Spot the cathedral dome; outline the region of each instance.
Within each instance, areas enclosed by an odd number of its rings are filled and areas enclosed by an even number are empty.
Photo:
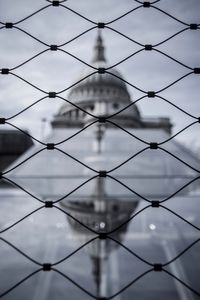
[[[109,67],[105,58],[103,41],[99,31],[94,49],[92,63],[93,69],[89,67],[85,67],[75,82],[79,82],[71,89],[67,97],[68,100],[85,110],[97,116],[106,116],[114,114],[132,102],[125,82],[121,80],[123,77],[117,69]],[[80,110],[76,109],[70,103],[64,103],[60,109],[53,123],[54,126],[56,122],[60,124],[63,123],[64,119],[70,119],[70,126],[81,126],[91,121],[91,116],[88,115]],[[140,114],[136,105],[132,105],[130,108],[122,112],[116,117],[120,123],[123,122],[130,126],[140,122]],[[98,68],[105,68],[108,72],[101,74],[97,73],[93,74]]]
[[[121,74],[114,68],[108,69],[108,71],[114,75],[107,73],[101,74],[97,73],[93,74],[92,73],[97,70],[91,69],[87,67],[83,71],[81,75],[77,78],[77,82],[83,78],[88,77],[76,85],[70,92],[68,96],[68,99],[73,102],[78,102],[92,100],[94,101],[102,98],[107,101],[112,101],[114,96],[117,100],[125,101],[130,101],[130,97],[126,85],[120,78],[123,78]],[[105,58],[103,41],[99,30],[99,33],[94,48],[94,52],[92,62],[93,67],[97,69],[100,68],[108,68],[108,66]]]
[[[68,98],[71,102],[75,103],[91,101],[97,101],[102,98],[102,100],[106,101],[110,101],[112,102],[114,98],[116,101],[121,102],[121,101],[126,103],[130,101],[130,96],[127,89],[126,84],[118,78],[123,78],[119,71],[113,68],[108,71],[109,73],[99,74],[100,73],[91,74],[96,70],[88,69],[88,68],[83,70],[77,81],[81,80],[83,78],[88,77],[82,81],[73,88],[69,93]],[[106,62],[101,61],[97,61],[92,65],[96,68],[104,68],[108,67]],[[113,75],[109,74],[110,73],[114,74]]]

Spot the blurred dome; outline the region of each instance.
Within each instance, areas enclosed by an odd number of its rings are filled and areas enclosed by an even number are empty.
[[[97,116],[107,116],[115,113],[126,106],[131,103],[130,95],[125,82],[121,80],[123,77],[117,69],[113,68],[109,68],[105,57],[103,41],[99,31],[93,51],[92,66],[95,68],[85,67],[75,81],[76,82],[80,81],[70,91],[67,97],[69,101],[76,104],[85,110]],[[73,127],[76,123],[80,126],[91,120],[91,116],[85,114],[68,103],[64,103],[56,116],[56,119],[53,123],[57,120],[63,122],[63,116],[66,120],[70,117],[70,125],[74,118],[77,120],[73,122]],[[128,125],[132,126],[140,120],[140,114],[136,105],[132,105],[131,107],[122,112],[116,117],[120,122],[124,122]],[[99,68],[105,68],[109,73],[100,74],[98,73],[93,74]]]

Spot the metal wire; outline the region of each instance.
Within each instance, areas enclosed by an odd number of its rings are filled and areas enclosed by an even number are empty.
[[[199,292],[164,268],[174,262],[200,241],[200,238],[195,241],[173,258],[164,264],[150,262],[143,258],[119,241],[114,238],[111,234],[117,231],[146,210],[154,207],[166,210],[188,224],[196,230],[200,232],[200,228],[190,222],[171,209],[162,204],[172,198],[194,182],[200,179],[200,176],[195,177],[181,187],[171,195],[158,201],[152,201],[139,193],[124,183],[117,177],[109,174],[114,171],[144,152],[153,149],[158,151],[162,151],[199,174],[200,170],[195,168],[174,154],[160,146],[168,142],[195,124],[200,123],[200,117],[191,114],[171,101],[167,99],[160,94],[185,78],[193,74],[199,74],[200,70],[199,66],[189,66],[177,59],[158,49],[159,46],[189,30],[200,30],[200,24],[189,24],[154,5],[160,2],[160,0],[153,1],[153,2],[134,0],[138,5],[114,19],[104,23],[100,23],[93,20],[64,4],[67,0],[57,1],[46,0],[49,4],[44,6],[30,14],[15,22],[0,22],[1,25],[0,30],[5,30],[10,29],[18,31],[45,46],[45,49],[10,69],[0,65],[1,76],[9,75],[13,76],[44,94],[44,96],[15,114],[7,118],[0,117],[0,126],[6,124],[14,128],[42,145],[43,147],[18,164],[6,171],[0,173],[0,179],[8,182],[15,186],[34,199],[42,204],[41,206],[27,214],[17,221],[0,231],[0,234],[4,233],[34,214],[43,209],[50,208],[56,209],[70,218],[89,231],[94,237],[90,239],[68,255],[56,262],[48,263],[37,261],[19,249],[12,243],[0,236],[0,241],[6,244],[34,264],[38,265],[40,268],[25,277],[2,293],[0,297],[4,296],[11,292],[24,282],[40,272],[45,271],[52,271],[57,273],[69,281],[89,296],[95,299],[100,299],[65,274],[55,268],[55,266],[60,264],[67,260],[87,245],[98,239],[109,239],[123,248],[136,258],[151,267],[113,295],[102,299],[112,299],[127,289],[137,281],[153,271],[158,272],[162,271],[176,280],[196,295],[200,296]],[[98,116],[91,113],[74,103],[64,98],[60,95],[91,76],[100,72],[98,68],[86,62],[75,55],[62,48],[66,45],[97,28],[103,28],[109,30],[138,45],[140,49],[114,64],[105,68],[104,73],[115,77],[144,94],[144,95],[111,115],[105,116],[104,121],[111,124],[145,145],[143,149],[133,154],[128,158],[113,168],[105,171],[97,170],[84,163],[72,155],[57,147],[78,135],[94,124],[102,121]],[[89,124],[74,134],[54,144],[47,144],[29,134],[25,131],[11,123],[10,121],[47,98],[52,98],[49,92],[25,79],[13,72],[36,58],[46,54],[49,51],[56,51],[61,52],[92,69],[91,73],[69,86],[57,92],[53,92],[55,97],[64,101],[93,118]],[[102,172],[104,172],[103,177],[109,178],[125,188],[133,194],[147,202],[148,204],[117,227],[103,234],[91,228],[58,206],[56,204],[67,198],[84,185],[98,177],[102,177]],[[50,201],[45,201],[34,195],[16,182],[5,175],[17,168],[42,152],[49,149],[58,151],[95,173],[95,175],[87,179],[61,198]],[[112,121],[111,119],[129,108],[133,105],[149,97],[161,100],[195,120],[169,138],[159,143],[152,142],[148,142],[133,134],[126,129]],[[153,91],[153,95],[143,89],[113,73],[112,69],[144,51],[154,51],[183,67],[190,70],[179,78],[157,91]],[[58,6],[62,9],[68,11],[91,24],[92,26],[69,40],[57,45],[50,45],[18,26],[25,21],[54,6]],[[134,14],[134,11],[148,8],[153,9],[182,25],[183,28],[167,38],[152,45],[145,45],[110,26],[112,24],[130,14]]]

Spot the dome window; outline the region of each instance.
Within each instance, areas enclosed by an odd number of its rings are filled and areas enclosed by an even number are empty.
[[[79,110],[77,110],[79,109],[75,110],[75,115],[77,119],[79,116]]]
[[[119,107],[119,103],[115,102],[113,104],[113,108],[116,109],[120,108]]]
[[[115,206],[114,204],[112,208],[114,212],[118,212],[119,210],[119,206],[115,204]]]

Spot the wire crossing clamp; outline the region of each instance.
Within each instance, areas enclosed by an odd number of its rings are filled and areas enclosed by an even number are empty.
[[[43,271],[51,271],[51,267],[53,266],[49,263],[44,263],[43,266]]]
[[[158,143],[154,142],[151,142],[150,145],[150,149],[154,149],[152,150],[158,149]]]

